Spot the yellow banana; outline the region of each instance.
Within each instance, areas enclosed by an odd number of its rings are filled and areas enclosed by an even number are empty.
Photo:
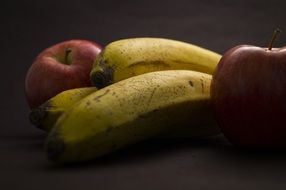
[[[107,45],[101,53],[96,59],[93,65],[93,68],[90,74],[92,82],[96,87],[101,88],[124,79],[141,74],[155,71],[166,70],[192,70],[210,74],[212,74],[221,57],[221,55],[194,45],[178,41],[168,39],[156,38],[132,38],[130,39],[118,40]]]
[[[82,99],[60,117],[48,137],[45,144],[45,149],[49,158],[54,161],[59,162],[71,162],[88,160],[101,156],[129,145],[162,134],[174,131],[187,130],[192,133],[194,137],[204,136],[218,134],[219,130],[209,108],[210,89],[211,75],[193,71],[173,70],[175,71],[161,71],[148,73],[140,75],[121,81],[97,91]]]
[[[57,120],[63,113],[69,109],[76,103],[90,94],[96,91],[98,89],[94,87],[86,87],[84,88],[80,88],[68,90],[61,93],[50,99],[46,102],[37,108],[33,109],[30,113],[29,116],[31,123],[35,125],[38,128],[43,130],[47,132],[50,132]],[[185,138],[194,137],[193,130],[188,131],[188,128],[183,130],[173,131],[170,133],[163,134],[159,137],[170,138]]]
[[[61,115],[74,104],[83,98],[92,93],[96,91],[98,89],[95,87],[85,87],[83,88],[79,88],[67,90],[60,93],[47,101],[40,106],[36,108],[32,109],[29,115],[30,122],[36,126],[40,129],[47,131],[50,131],[57,120],[60,116]]]
[[[47,132],[50,132],[57,120],[63,113],[69,109],[76,103],[90,94],[98,90],[94,87],[87,87],[85,88],[80,88],[68,90],[61,93],[50,99],[46,102],[37,108],[33,109],[30,113],[29,116],[31,123],[35,125],[38,128],[43,130]],[[185,130],[173,131],[170,133],[163,134],[159,137],[170,138],[185,138],[194,137],[193,130],[188,131],[188,129],[183,129]]]

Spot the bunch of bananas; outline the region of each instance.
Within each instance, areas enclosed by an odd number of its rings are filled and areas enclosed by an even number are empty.
[[[55,96],[39,107],[32,110],[30,114],[30,121],[39,128],[49,132],[45,145],[48,158],[57,162],[71,162],[89,160],[109,153],[140,141],[155,137],[175,138],[184,137],[200,137],[217,134],[219,130],[214,119],[209,106],[210,92],[210,84],[214,70],[221,57],[219,54],[213,52],[194,45],[173,40],[157,38],[133,38],[113,42],[107,45],[95,60],[90,76],[95,87],[74,89],[65,91]]]

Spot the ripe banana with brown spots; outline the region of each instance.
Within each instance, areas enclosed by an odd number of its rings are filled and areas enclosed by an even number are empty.
[[[159,38],[132,38],[128,39],[120,40],[108,44],[96,59],[90,75],[92,82],[96,87],[101,88],[124,79],[141,74],[155,71],[166,70],[192,70],[210,74],[214,72],[215,68],[221,57],[222,56],[214,52],[195,45],[179,41]]]
[[[72,162],[88,160],[101,156],[135,143],[144,140],[160,135],[177,131],[186,131],[194,137],[199,137],[218,134],[219,130],[214,119],[209,106],[211,75],[193,71],[179,70],[172,71],[161,71],[148,73],[136,76],[116,83],[99,90],[82,99],[60,117],[46,140],[45,149],[49,158],[56,162]]]

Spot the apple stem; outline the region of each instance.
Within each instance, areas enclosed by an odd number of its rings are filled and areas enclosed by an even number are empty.
[[[68,62],[68,57],[72,50],[68,48],[67,50],[66,48],[65,55],[65,59],[64,57],[65,64],[68,64],[69,60]]]
[[[268,47],[268,50],[271,50],[273,46],[273,44],[276,39],[279,33],[280,34],[282,32],[281,29],[278,28],[274,30],[271,40]]]

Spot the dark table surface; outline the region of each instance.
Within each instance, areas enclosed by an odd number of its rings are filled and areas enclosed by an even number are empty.
[[[29,110],[25,100],[24,91],[24,81],[27,70],[38,53],[45,48],[58,42],[75,38],[94,40],[103,46],[112,41],[123,38],[149,36],[171,38],[199,45],[223,54],[227,49],[240,44],[250,44],[260,46],[267,46],[274,29],[278,26],[286,31],[286,1],[265,1],[259,0],[238,1],[221,0],[223,1],[206,0],[194,1],[190,0],[164,1],[149,0],[139,1],[110,0],[98,1],[87,0],[77,1],[73,0],[65,1],[37,1],[28,0],[16,2],[12,1],[1,3],[1,58],[1,95],[0,160],[0,190],[21,189],[91,189],[165,189],[274,189],[286,189],[286,151],[276,152],[272,151],[249,152],[236,149],[221,135],[216,137],[197,140],[186,139],[154,140],[144,142],[108,156],[83,164],[68,166],[56,166],[46,159],[43,149],[43,144],[46,134],[34,128],[28,121],[27,117]],[[286,34],[282,33],[279,37],[275,46],[283,46],[286,42]]]

